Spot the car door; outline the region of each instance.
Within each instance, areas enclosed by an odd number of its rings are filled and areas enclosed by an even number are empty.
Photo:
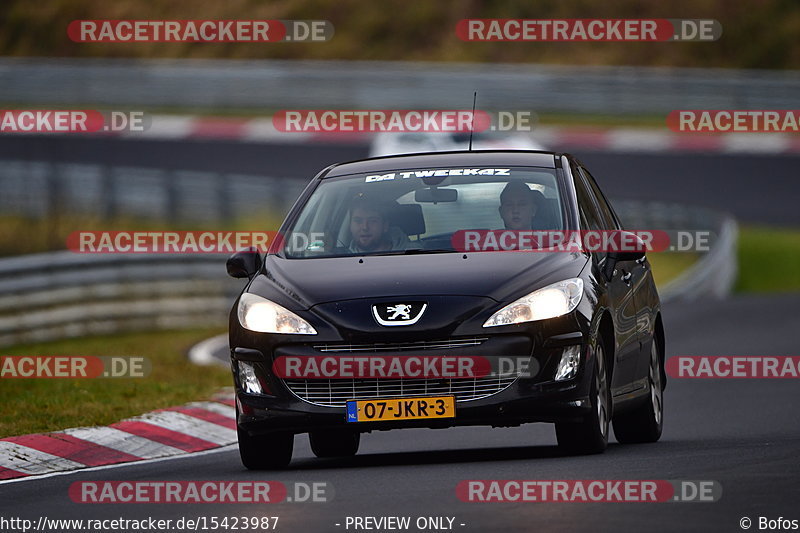
[[[655,287],[649,266],[646,257],[640,260],[619,262],[617,267],[620,271],[623,280],[627,279],[628,284],[632,292],[636,309],[636,315],[637,337],[639,345],[639,355],[636,359],[636,364],[633,371],[632,384],[635,389],[644,385],[642,379],[647,377],[649,369],[649,342],[652,336],[655,309],[652,304]],[[585,169],[581,169],[598,203],[600,214],[606,222],[608,228],[616,230],[624,229],[610,204],[602,192],[591,174]]]
[[[633,389],[632,384],[635,378],[637,363],[640,354],[639,335],[637,319],[637,310],[631,266],[627,262],[616,264],[610,279],[606,278],[603,270],[609,258],[606,251],[593,252],[593,268],[595,276],[599,283],[605,283],[608,295],[608,305],[613,317],[615,336],[615,359],[611,385],[612,395],[623,394]],[[581,229],[600,232],[613,229],[613,220],[603,213],[588,180],[581,167],[577,164],[573,171],[576,192],[583,226]]]

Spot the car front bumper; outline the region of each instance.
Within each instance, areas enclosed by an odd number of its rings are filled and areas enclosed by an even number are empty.
[[[585,345],[582,349],[582,363],[577,375],[572,379],[560,382],[542,380],[540,376],[521,376],[502,391],[478,399],[456,402],[455,418],[448,418],[366,422],[346,422],[346,408],[322,406],[303,400],[277,379],[272,382],[271,388],[274,395],[247,394],[237,385],[237,402],[239,427],[251,434],[282,432],[302,433],[317,430],[348,428],[362,432],[406,428],[443,428],[459,426],[484,425],[496,427],[514,426],[532,422],[556,422],[579,421],[589,413],[590,406],[589,397],[591,374],[585,371],[587,351]],[[413,396],[390,396],[407,398]]]

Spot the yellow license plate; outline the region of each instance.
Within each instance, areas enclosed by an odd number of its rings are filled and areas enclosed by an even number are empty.
[[[346,402],[347,412],[346,418],[347,422],[365,422],[398,420],[409,420],[439,418],[455,418],[455,396],[438,396],[436,397],[421,397],[366,400],[351,400]]]

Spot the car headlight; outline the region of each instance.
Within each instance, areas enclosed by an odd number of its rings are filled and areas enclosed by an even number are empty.
[[[245,328],[252,331],[268,333],[314,335],[318,332],[306,321],[283,307],[271,301],[253,294],[246,293],[241,296],[238,306],[238,315],[239,323]]]
[[[571,278],[545,287],[537,290],[515,301],[496,312],[482,326],[488,327],[520,323],[553,318],[569,313],[577,307],[583,295],[583,280],[579,278]]]

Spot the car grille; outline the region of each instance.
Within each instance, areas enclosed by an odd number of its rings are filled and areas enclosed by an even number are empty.
[[[356,399],[394,398],[427,395],[454,395],[457,402],[462,402],[480,399],[493,395],[509,387],[519,377],[517,372],[467,379],[418,378],[414,379],[382,379],[370,378],[348,379],[287,379],[283,380],[290,391],[300,399],[316,405],[328,407],[345,407],[346,401]],[[421,341],[398,343],[330,344],[314,345],[316,351],[329,353],[369,353],[435,350],[479,346],[489,337],[465,337],[430,341]]]
[[[326,352],[370,352],[393,351],[402,351],[436,349],[444,349],[464,347],[477,346],[481,344],[489,338],[485,337],[468,337],[466,338],[449,339],[434,341],[421,341],[401,343],[381,343],[359,344],[326,344],[313,346],[317,351]]]
[[[311,380],[295,379],[283,381],[294,395],[305,401],[316,405],[328,407],[344,407],[347,400],[407,397],[427,395],[454,395],[457,402],[464,402],[488,397],[509,387],[519,377],[517,372],[484,377],[460,379],[318,379]]]

